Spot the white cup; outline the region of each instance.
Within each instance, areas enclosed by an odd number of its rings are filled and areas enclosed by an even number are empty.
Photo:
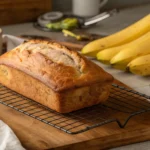
[[[99,14],[100,10],[100,8],[101,8],[109,1],[107,0],[73,0],[72,6],[73,10],[73,14],[78,16],[85,17],[91,17],[96,15]]]

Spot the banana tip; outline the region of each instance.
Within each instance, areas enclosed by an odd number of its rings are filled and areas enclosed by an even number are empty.
[[[130,67],[128,65],[126,68],[126,72],[131,72],[130,69]]]
[[[111,66],[112,65],[116,64],[116,63],[112,58],[110,61]]]

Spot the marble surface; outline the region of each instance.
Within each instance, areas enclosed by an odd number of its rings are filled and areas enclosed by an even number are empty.
[[[131,9],[124,9],[120,11],[120,13],[112,17],[107,19],[88,29],[87,30],[88,32],[93,33],[104,35],[108,35],[116,32],[124,28],[138,20],[143,17],[149,13],[150,4],[143,6],[135,7]],[[133,88],[138,91],[146,94],[150,96],[150,77],[145,78],[127,73],[122,72],[115,69],[113,69],[96,61],[99,65],[103,67],[106,71],[110,72],[114,77],[125,83]],[[62,34],[58,32],[44,32],[34,28],[32,23],[26,23],[22,24],[12,25],[6,26],[2,26],[3,33],[6,34],[16,35],[17,36],[22,34],[39,35],[46,36],[55,39],[60,40],[64,39],[63,34]],[[139,143],[120,147],[111,149],[114,150],[150,150],[150,141],[146,141],[146,142]]]
[[[105,70],[114,76],[114,78],[118,79],[119,80],[127,85],[133,89],[139,92],[147,95],[150,96],[150,76],[148,77],[143,77],[129,73],[124,72],[120,70],[115,69],[107,65],[105,65],[97,61],[93,61],[96,63],[100,66]]]

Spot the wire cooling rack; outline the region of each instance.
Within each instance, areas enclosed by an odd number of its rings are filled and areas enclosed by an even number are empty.
[[[150,96],[145,95],[123,87],[113,84],[111,89],[111,93],[109,98],[105,103],[97,105],[76,111],[69,113],[65,114],[61,114],[50,109],[17,93],[7,88],[2,85],[0,85],[0,103],[12,108],[18,111],[49,125],[50,125],[63,131],[70,134],[75,134],[83,132],[99,126],[101,126],[112,122],[116,122],[119,126],[121,128],[125,127],[130,119],[134,116],[146,112],[150,111]]]

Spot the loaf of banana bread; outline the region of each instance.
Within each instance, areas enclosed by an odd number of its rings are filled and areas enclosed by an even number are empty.
[[[46,106],[58,112],[65,113],[69,112],[94,105],[106,100],[107,100],[110,92],[111,84],[113,81],[113,77],[98,66],[78,53],[67,48],[59,44],[46,41],[36,40],[29,40],[31,41],[25,42],[14,49],[0,56],[0,83],[13,90],[25,96]]]

